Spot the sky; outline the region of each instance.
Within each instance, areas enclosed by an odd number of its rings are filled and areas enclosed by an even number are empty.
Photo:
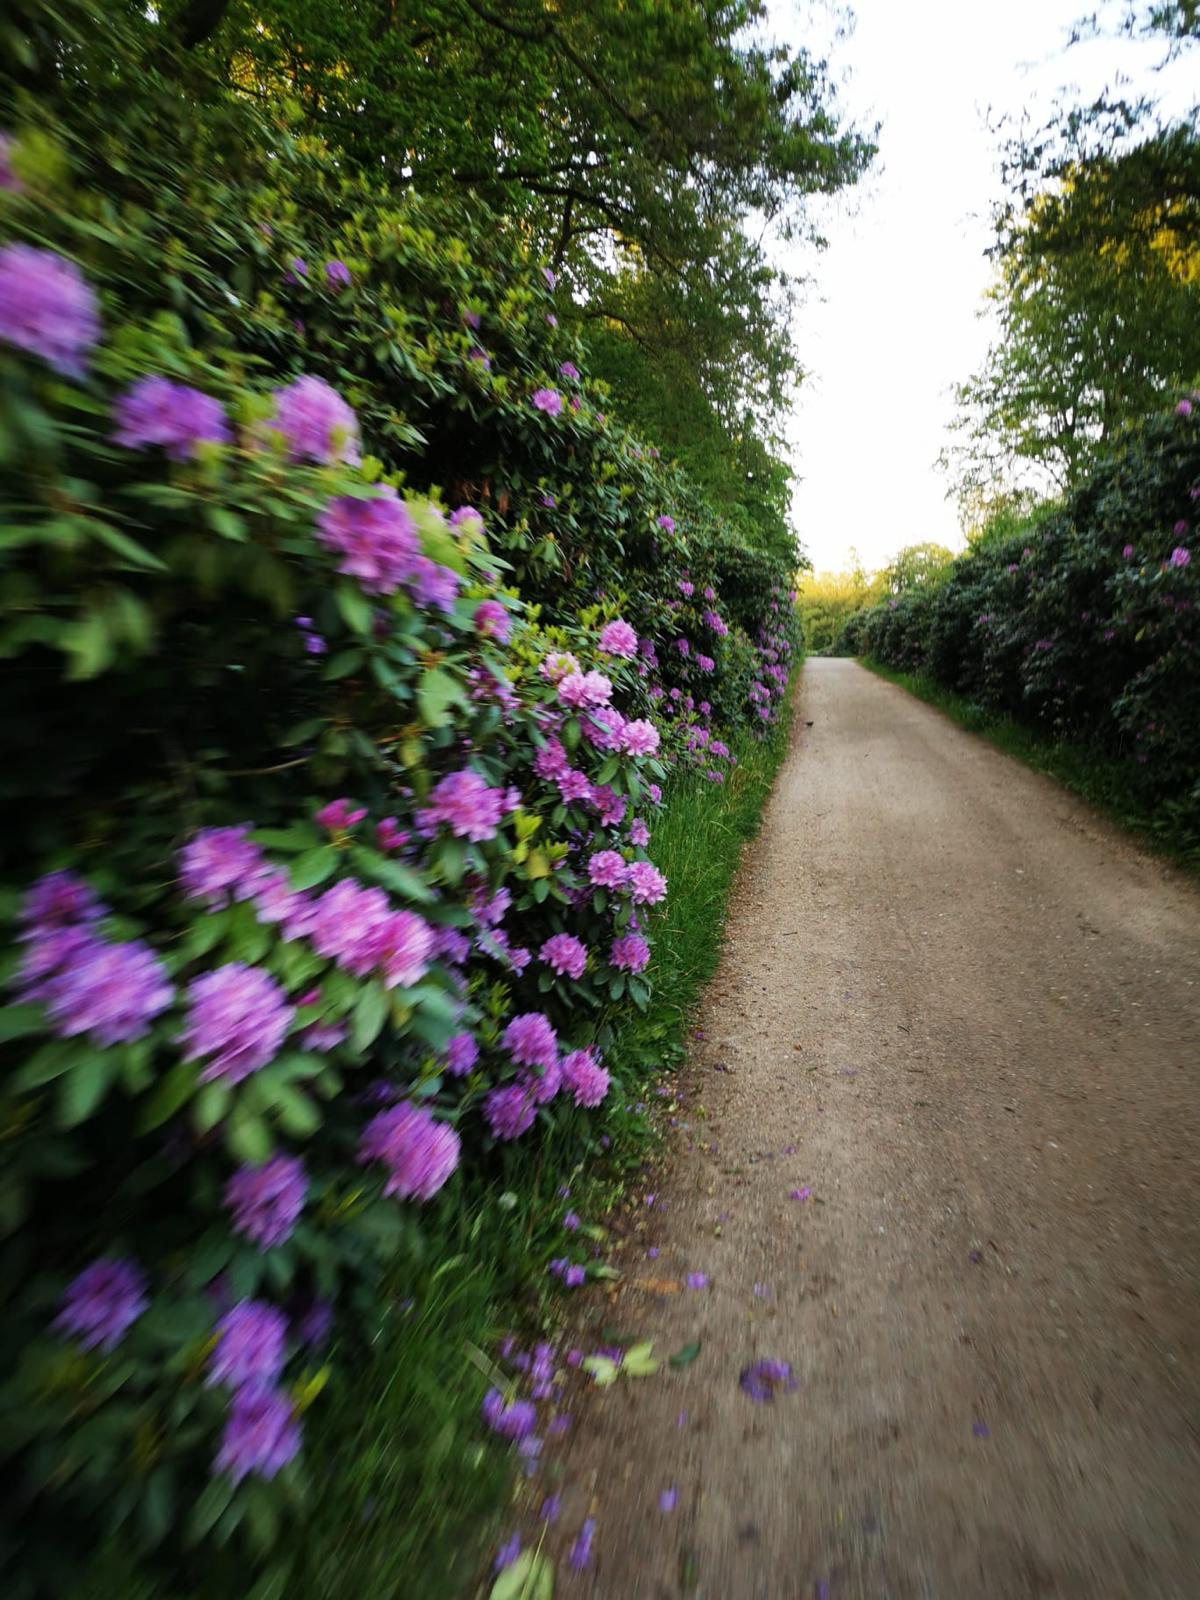
[[[1003,194],[998,165],[999,136],[987,126],[999,116],[1046,118],[1059,87],[1076,85],[1089,99],[1123,72],[1135,89],[1164,95],[1167,105],[1180,90],[1179,72],[1155,73],[1163,46],[1125,40],[1095,41],[1065,49],[1070,27],[1089,6],[1081,0],[853,0],[854,26],[849,38],[813,42],[813,15],[793,0],[771,6],[772,23],[785,38],[827,52],[843,110],[862,128],[881,122],[878,162],[849,198],[827,202],[816,215],[830,246],[822,252],[779,255],[784,266],[814,275],[795,329],[808,374],[788,433],[799,484],[793,507],[802,542],[817,570],[845,570],[855,549],[868,570],[882,566],[900,547],[925,540],[961,547],[957,508],[935,463],[947,441],[953,388],[981,363],[990,329],[978,316],[989,281],[990,208]]]

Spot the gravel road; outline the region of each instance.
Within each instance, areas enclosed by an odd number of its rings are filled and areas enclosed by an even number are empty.
[[[662,1355],[701,1341],[692,1364],[583,1395],[565,1451],[564,1512],[551,1537],[565,1600],[884,1600],[1196,1600],[1200,1593],[1200,891],[1130,845],[1073,798],[850,661],[814,660],[804,668],[794,745],[736,889],[725,955],[700,1016],[668,1168],[619,1258],[624,1279],[607,1307],[591,1289],[585,1318],[652,1339]],[[761,1357],[791,1362],[798,1387],[757,1404],[738,1388],[741,1369]],[[597,1521],[590,1568],[572,1574],[565,1550],[585,1514]],[[688,1273],[708,1274],[707,1288],[686,1288]]]

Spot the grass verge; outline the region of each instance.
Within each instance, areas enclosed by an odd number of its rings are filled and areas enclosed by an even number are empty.
[[[1200,869],[1200,840],[1177,825],[1169,810],[1152,808],[1130,784],[1128,762],[1081,743],[1060,739],[991,711],[934,681],[926,674],[900,671],[864,656],[859,664],[937,709],[967,731],[979,734],[999,749],[1055,780],[1090,804],[1149,849],[1194,872]]]

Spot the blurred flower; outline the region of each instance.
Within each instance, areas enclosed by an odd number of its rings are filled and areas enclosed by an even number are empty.
[[[65,376],[81,379],[86,369],[88,356],[101,334],[96,296],[74,263],[51,251],[17,243],[0,248],[0,340],[36,356]]]
[[[115,406],[116,431],[113,436],[116,443],[130,449],[158,446],[174,461],[196,459],[200,445],[206,443],[223,444],[231,442],[232,436],[221,402],[196,389],[159,376],[149,376],[140,380],[117,399]]]
[[[100,1346],[106,1353],[115,1348],[148,1305],[145,1276],[136,1263],[127,1258],[99,1259],[81,1272],[70,1284],[65,1294],[62,1307],[53,1325],[57,1332],[77,1337],[85,1350]]]

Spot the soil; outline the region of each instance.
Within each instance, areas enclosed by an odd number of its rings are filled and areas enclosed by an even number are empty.
[[[736,887],[722,964],[706,998],[682,1086],[669,1162],[617,1263],[623,1275],[608,1306],[590,1289],[596,1321],[652,1341],[661,1356],[701,1341],[692,1363],[582,1395],[564,1451],[563,1515],[550,1533],[560,1595],[612,1600],[990,1600],[1195,1600],[1200,1594],[1200,897],[1195,883],[1141,852],[1068,794],[850,661],[813,660],[804,668],[793,747]],[[764,1358],[790,1362],[798,1386],[757,1404],[738,1385],[746,1364]],[[565,1553],[585,1514],[597,1519],[591,1566],[574,1574]],[[708,1274],[707,1288],[686,1288],[687,1273]]]

